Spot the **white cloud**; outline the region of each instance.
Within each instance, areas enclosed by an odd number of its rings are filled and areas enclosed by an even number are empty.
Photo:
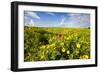
[[[32,12],[25,12],[25,15],[28,16],[32,18],[40,19],[40,17],[36,14],[38,13]]]
[[[90,27],[90,15],[88,14],[78,14],[72,13],[67,15],[69,15],[69,17],[68,21],[66,21],[67,26],[65,27],[78,27],[76,28],[80,27],[78,28],[82,27],[84,28],[85,27]]]
[[[51,12],[45,12],[50,15],[55,16],[55,14]]]
[[[30,23],[30,24],[34,25],[34,22],[31,18]]]
[[[65,24],[65,20],[64,16],[61,20],[60,24],[58,25],[62,25],[61,26]]]
[[[69,13],[68,15],[71,17],[76,16],[80,16],[82,14],[74,13]]]
[[[26,26],[35,26],[35,22],[31,19],[30,20],[28,23],[25,23]]]

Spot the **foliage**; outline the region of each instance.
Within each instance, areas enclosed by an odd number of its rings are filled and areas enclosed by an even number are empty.
[[[24,29],[24,61],[45,61],[50,60],[48,61],[53,60],[62,60],[79,59],[89,59],[90,57],[90,29],[86,28],[47,28],[31,27],[25,26]]]

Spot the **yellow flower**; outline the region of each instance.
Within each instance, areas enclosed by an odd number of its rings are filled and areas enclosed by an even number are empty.
[[[55,46],[55,42],[54,44],[51,45],[54,46]]]
[[[69,36],[65,38],[67,39],[65,40],[68,40],[73,39],[71,38],[73,37]]]
[[[48,55],[48,50],[46,52]]]
[[[45,48],[47,46],[42,45],[44,46],[39,47],[41,48]]]
[[[76,54],[80,53],[78,52],[80,51],[76,51]]]
[[[64,48],[62,48],[62,52],[65,52],[67,50]]]
[[[69,40],[71,38],[69,37],[65,39]]]
[[[50,48],[50,45],[47,45],[47,48]]]
[[[54,47],[55,45],[56,44],[51,44],[50,47]]]
[[[84,56],[80,56],[80,59],[89,59],[89,56],[87,55],[82,55]]]
[[[42,55],[41,58],[42,60],[44,57],[44,55]]]
[[[76,44],[76,46],[79,50],[81,46],[78,42],[78,44]]]
[[[65,44],[63,42],[59,44],[63,46]]]
[[[55,37],[51,38],[53,39],[57,38]]]
[[[66,51],[67,54],[71,54],[70,53],[69,49],[68,51]]]

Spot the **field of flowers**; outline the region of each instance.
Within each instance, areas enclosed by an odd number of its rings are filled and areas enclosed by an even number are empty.
[[[63,60],[80,59],[89,59],[90,57],[90,29],[88,28],[46,28],[32,27],[24,26],[24,60],[25,62],[34,61],[42,61],[59,60]]]

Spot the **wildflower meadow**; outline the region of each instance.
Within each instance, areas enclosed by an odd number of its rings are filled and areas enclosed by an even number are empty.
[[[37,61],[43,61],[60,60],[66,60],[83,59],[89,59],[90,57],[90,29],[88,28],[48,28],[38,27],[34,27],[24,26],[24,60],[25,62],[34,61],[32,62]]]

